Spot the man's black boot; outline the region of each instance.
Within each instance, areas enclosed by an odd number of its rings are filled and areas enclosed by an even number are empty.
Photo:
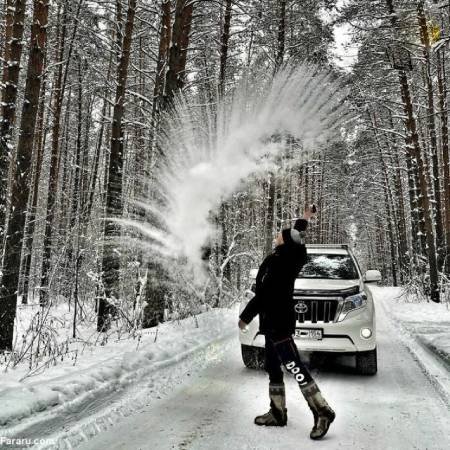
[[[335,412],[332,410],[323,397],[318,387],[314,381],[310,381],[306,386],[301,387],[301,391],[305,398],[314,416],[314,425],[309,437],[315,440],[320,439],[325,436],[331,424],[335,418]]]
[[[271,383],[269,386],[270,408],[269,412],[260,416],[258,416],[254,419],[255,424],[262,426],[285,426],[287,423],[287,414],[285,392],[285,388],[284,383],[277,384]]]

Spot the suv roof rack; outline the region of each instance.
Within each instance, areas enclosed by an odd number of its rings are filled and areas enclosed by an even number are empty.
[[[349,244],[306,244],[306,247],[326,248],[336,248],[347,249],[349,248]]]

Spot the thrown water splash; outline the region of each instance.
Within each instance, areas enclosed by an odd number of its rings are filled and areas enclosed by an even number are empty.
[[[300,140],[304,151],[314,148],[339,135],[343,122],[348,116],[344,106],[345,90],[340,87],[342,83],[329,73],[310,66],[302,66],[295,68],[286,68],[278,73],[271,82],[250,83],[248,79],[242,82],[231,99],[224,99],[213,107],[195,104],[182,96],[178,97],[165,125],[165,132],[160,144],[166,159],[156,176],[159,195],[162,200],[159,204],[144,201],[139,204],[155,219],[152,223],[123,222],[137,229],[151,252],[159,254],[162,260],[171,264],[172,259],[183,259],[196,277],[201,277],[204,271],[201,256],[202,246],[218,232],[209,220],[211,211],[215,211],[223,199],[231,195],[250,175],[265,171],[285,145],[279,136],[288,135]]]

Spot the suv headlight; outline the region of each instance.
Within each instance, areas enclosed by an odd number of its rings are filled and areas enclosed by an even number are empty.
[[[338,322],[344,320],[348,313],[351,311],[367,306],[367,295],[363,292],[345,298],[342,307],[338,320]]]

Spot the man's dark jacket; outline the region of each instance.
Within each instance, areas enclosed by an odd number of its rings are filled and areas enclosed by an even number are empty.
[[[289,239],[285,244],[277,246],[273,252],[266,257],[259,268],[256,279],[255,294],[240,315],[240,319],[247,324],[251,322],[256,315],[260,315],[260,333],[273,336],[288,336],[294,334],[296,322],[293,297],[294,285],[298,274],[306,262],[307,256],[305,245],[296,243]],[[304,220],[300,220],[301,229],[306,230],[308,222]]]

